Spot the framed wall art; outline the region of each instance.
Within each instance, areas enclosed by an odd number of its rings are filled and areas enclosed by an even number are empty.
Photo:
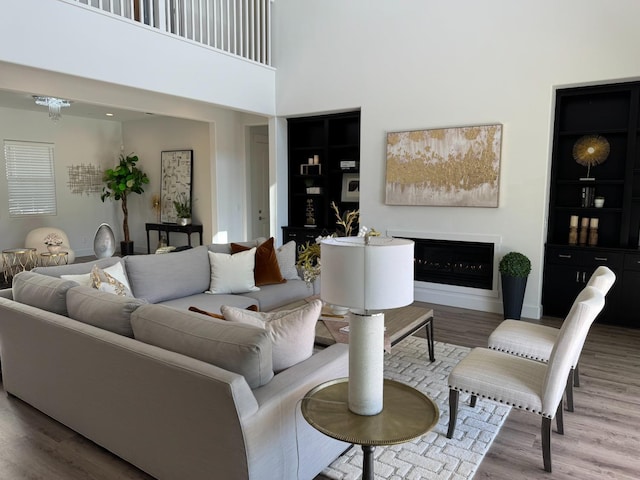
[[[359,197],[360,191],[359,186],[360,182],[358,173],[344,173],[342,178],[341,202],[359,202]]]
[[[502,131],[502,124],[411,131],[391,132],[387,134],[386,196],[385,203],[391,205],[458,206],[471,207],[498,207],[498,202]]]
[[[173,202],[184,195],[191,201],[192,197],[192,176],[193,150],[177,150],[173,151],[161,151],[161,194],[160,219],[162,223],[176,223],[177,219],[175,207]]]

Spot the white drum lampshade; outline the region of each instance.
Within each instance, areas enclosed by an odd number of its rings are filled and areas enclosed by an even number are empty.
[[[414,242],[410,240],[384,237],[337,237],[323,240],[321,244],[321,297],[324,302],[352,309],[349,318],[349,409],[355,413],[363,415],[374,415],[380,413],[383,407],[383,393],[384,315],[379,311],[405,306],[413,302],[414,284]]]

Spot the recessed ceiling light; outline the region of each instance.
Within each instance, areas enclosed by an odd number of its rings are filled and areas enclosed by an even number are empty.
[[[115,115],[112,113],[106,113],[105,115],[109,117],[113,117]]]

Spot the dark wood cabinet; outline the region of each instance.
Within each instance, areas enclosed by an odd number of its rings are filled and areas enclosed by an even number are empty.
[[[549,211],[542,298],[543,314],[562,317],[567,314],[576,296],[598,265],[607,265],[616,273],[617,281],[607,298],[607,305],[597,321],[640,327],[640,314],[634,306],[636,302],[633,289],[640,286],[640,262],[638,247],[640,224],[640,82],[622,83],[557,90],[553,145]],[[604,140],[609,152],[605,160],[589,169],[575,160],[575,151],[586,137]],[[578,232],[584,218],[590,225],[593,219],[598,224],[596,244],[570,245],[570,225],[572,217],[578,217]],[[604,206],[597,208],[593,197],[604,197]]]
[[[360,111],[336,114],[288,119],[288,187],[289,205],[288,226],[283,227],[284,241],[295,240],[299,244],[313,240],[318,236],[333,233],[336,227],[335,214],[331,208],[331,202],[335,202],[340,211],[357,209],[359,205],[360,137]]]

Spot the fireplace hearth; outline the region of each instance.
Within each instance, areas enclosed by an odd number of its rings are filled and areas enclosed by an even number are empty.
[[[415,249],[414,254],[415,280],[419,281],[436,283],[491,290],[493,286],[494,262],[494,243],[411,238],[415,243]]]

